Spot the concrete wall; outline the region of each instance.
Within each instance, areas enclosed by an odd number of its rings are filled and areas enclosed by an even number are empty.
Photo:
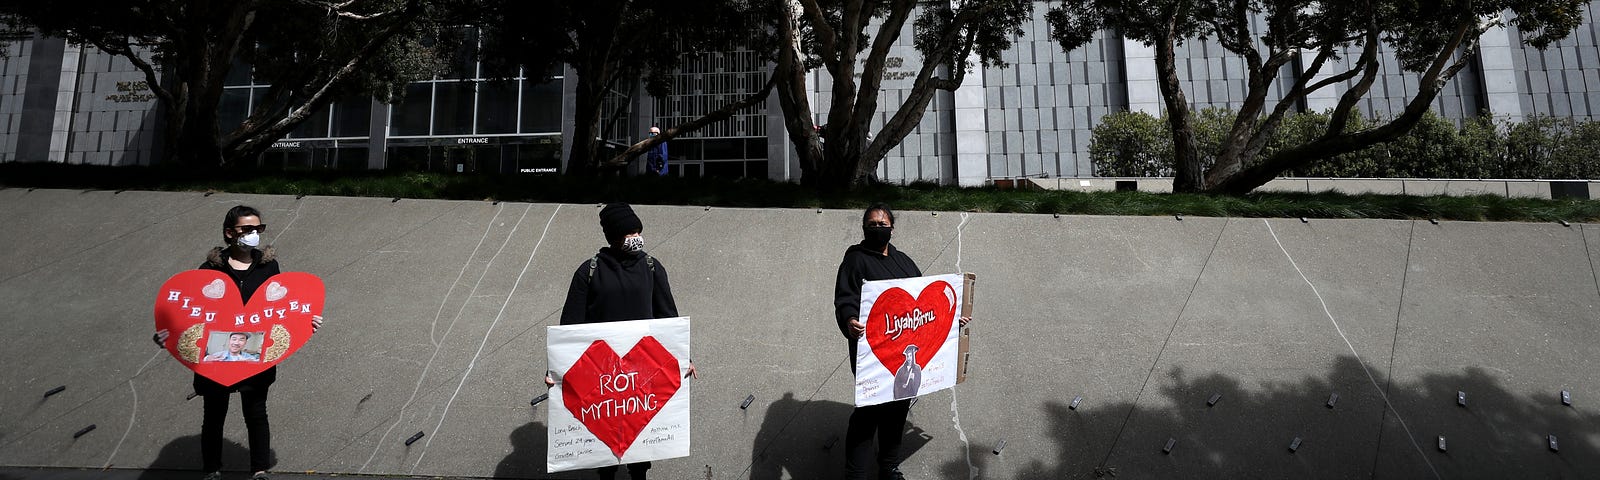
[[[1061,479],[1114,471],[1122,478],[1583,477],[1600,469],[1600,358],[1593,355],[1600,298],[1594,267],[1600,236],[1594,225],[1278,219],[1073,217],[900,211],[894,241],[927,272],[978,272],[971,378],[957,389],[925,396],[912,408],[904,469],[911,478]],[[555,324],[571,273],[601,243],[595,206],[215,194],[2,189],[0,198],[0,306],[0,365],[0,465],[196,469],[200,401],[188,400],[190,374],[149,343],[154,290],[170,275],[198,264],[227,208],[240,202],[261,208],[286,270],[316,273],[328,283],[327,328],[282,367],[270,401],[278,471],[570,479],[587,476],[543,474],[546,407],[529,408],[545,366],[544,327]],[[659,478],[840,478],[851,383],[844,342],[830,316],[831,286],[842,250],[859,237],[858,211],[756,210],[639,206],[649,249],[670,273],[679,307],[695,321],[694,358],[703,376],[693,384],[693,457],[655,462]],[[233,413],[226,437],[244,443],[243,423]],[[228,446],[230,467],[244,468],[244,447]],[[429,435],[408,448],[402,442],[418,430]],[[75,441],[71,434],[91,423],[99,428]],[[1558,403],[1561,390],[1572,392],[1573,406]],[[1559,453],[1546,448],[1551,433],[1561,441]],[[40,395],[59,384],[68,390],[46,399]],[[1467,392],[1468,407],[1456,406],[1457,391]]]
[[[66,162],[101,165],[149,165],[158,161],[162,119],[159,101],[148,87],[145,74],[124,58],[99,53],[87,48],[82,56],[81,71],[77,73],[74,91],[75,108],[70,111],[71,119],[70,148],[65,152]]]
[[[1287,192],[1310,193],[1333,192],[1348,194],[1416,195],[1420,196],[1443,195],[1457,196],[1488,195],[1527,198],[1565,198],[1572,197],[1588,199],[1600,198],[1600,181],[1583,181],[1446,179],[1375,178],[1311,178],[1285,177],[1270,181],[1256,190],[1266,192]],[[1172,178],[1146,177],[1096,177],[1092,178],[1056,178],[1022,179],[1029,188],[1050,190],[1093,191],[1115,191],[1118,184],[1132,184],[1131,190],[1159,193],[1171,193],[1173,186]],[[1569,191],[1563,190],[1557,184],[1576,185]],[[1007,185],[1008,181],[1000,180],[996,184]]]
[[[29,74],[29,67],[33,43],[33,39],[22,39],[12,42],[0,42],[0,48],[6,49],[6,55],[0,57],[0,161],[15,161],[23,112],[23,106]]]
[[[1586,22],[1564,40],[1552,44],[1543,51],[1521,43],[1520,34],[1515,28],[1507,28],[1509,57],[1512,61],[1511,77],[1515,79],[1517,108],[1525,115],[1541,114],[1587,120],[1600,119],[1600,21],[1600,5],[1589,3],[1579,8]]]

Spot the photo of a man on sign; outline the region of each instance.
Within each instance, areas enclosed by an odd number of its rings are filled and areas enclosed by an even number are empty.
[[[207,351],[214,352],[207,355],[204,360],[210,362],[260,361],[259,352],[265,332],[213,332]]]

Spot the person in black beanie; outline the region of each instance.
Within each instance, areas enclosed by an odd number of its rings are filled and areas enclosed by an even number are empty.
[[[596,255],[580,264],[573,275],[561,316],[561,325],[679,317],[671,290],[666,269],[657,259],[645,253],[642,222],[627,204],[616,203],[607,205],[598,214],[608,246],[601,248]],[[644,480],[651,465],[648,461],[626,465],[632,480]],[[601,480],[613,480],[620,468],[611,466],[596,469]],[[554,379],[547,374],[545,381],[547,387],[555,385]],[[689,367],[690,375],[699,378],[691,361]]]

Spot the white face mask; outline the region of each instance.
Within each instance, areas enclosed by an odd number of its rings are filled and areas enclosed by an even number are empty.
[[[251,232],[237,238],[238,244],[253,248],[259,246],[260,242],[260,235],[256,232]]]
[[[645,243],[642,236],[631,236],[624,238],[621,249],[625,252],[638,252],[644,250]]]

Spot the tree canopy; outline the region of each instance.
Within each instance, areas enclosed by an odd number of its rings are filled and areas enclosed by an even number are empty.
[[[643,1],[635,0],[563,0],[543,2],[520,0],[485,0],[483,23],[485,38],[482,55],[486,62],[503,68],[522,67],[533,77],[559,71],[564,64],[576,75],[572,143],[568,154],[567,172],[585,173],[616,164],[661,142],[715,120],[716,116],[667,130],[661,137],[644,141],[615,159],[601,157],[597,140],[606,135],[601,126],[606,97],[614,92],[631,93],[634,82],[642,81],[647,94],[662,97],[670,92],[669,77],[687,57],[707,52],[730,50],[739,46],[757,47],[761,25],[755,15],[758,3],[712,0]],[[764,90],[728,107],[720,119],[767,96]]]
[[[428,77],[438,68],[438,55],[430,40],[439,38],[440,28],[461,20],[454,14],[462,5],[449,0],[244,0],[221,2],[193,0],[74,0],[50,2],[9,2],[0,7],[0,14],[50,35],[63,37],[127,59],[143,72],[152,91],[165,108],[167,160],[209,169],[256,157],[278,139],[339,96],[363,94],[386,100],[395,98],[407,82]],[[240,125],[224,132],[217,113],[226,77],[242,65],[255,65],[250,74],[269,87]]]
[[[1069,51],[1086,45],[1094,33],[1105,28],[1120,32],[1124,37],[1153,47],[1160,91],[1166,108],[1176,156],[1175,190],[1185,192],[1246,193],[1286,171],[1400,137],[1420,120],[1448,81],[1470,63],[1480,36],[1494,26],[1513,26],[1528,44],[1540,49],[1566,36],[1582,23],[1582,7],[1587,0],[1065,0],[1047,14],[1053,38]],[[1175,48],[1185,41],[1213,40],[1230,54],[1242,58],[1246,71],[1245,101],[1236,106],[1236,118],[1212,164],[1204,165],[1196,152],[1192,122],[1176,65]],[[1418,89],[1388,122],[1350,129],[1352,117],[1385,66],[1382,49],[1393,53],[1395,67],[1418,76]],[[1343,86],[1322,132],[1303,144],[1288,146],[1262,158],[1260,154],[1285,116],[1315,91]],[[1292,84],[1274,101],[1268,102],[1269,93],[1288,69]]]
[[[959,87],[972,65],[1001,66],[1000,54],[1023,32],[1019,26],[1030,18],[1034,2],[1027,0],[972,0],[960,2],[918,2],[909,0],[775,0],[776,85],[790,139],[799,154],[802,183],[826,189],[852,188],[864,185],[885,155],[915,129],[938,90],[952,91]],[[893,116],[873,133],[872,121],[878,112],[889,52],[914,14],[914,44],[923,59]],[[817,126],[806,74],[819,68],[832,79],[828,111],[821,116],[825,125]]]

